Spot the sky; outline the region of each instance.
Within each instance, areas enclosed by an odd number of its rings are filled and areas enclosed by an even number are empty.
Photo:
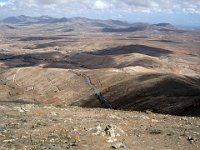
[[[200,0],[0,0],[0,19],[2,19],[11,16],[25,15],[30,16],[35,16],[48,15],[54,17],[68,17],[66,18],[75,17],[85,17],[99,19],[113,19],[126,21],[131,22],[142,22],[155,23],[166,22],[171,23],[175,25],[200,27]]]

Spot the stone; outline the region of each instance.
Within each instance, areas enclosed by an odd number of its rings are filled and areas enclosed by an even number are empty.
[[[106,135],[112,137],[120,136],[120,134],[126,135],[126,133],[120,128],[114,125],[111,124],[107,126],[104,131],[105,131]]]
[[[117,141],[117,139],[110,137],[108,137],[107,142],[108,143],[112,143]]]
[[[151,119],[151,122],[156,122],[154,123],[160,122],[156,119]]]
[[[193,145],[194,140],[195,139],[191,136],[190,135],[187,139],[191,145],[192,143]]]
[[[113,125],[108,125],[105,130],[106,134],[107,135],[111,137],[115,137],[116,136],[115,133]]]
[[[16,140],[14,139],[8,139],[10,140],[5,140],[2,142],[7,143],[12,143]]]
[[[121,118],[115,115],[110,115],[109,118],[116,119],[121,119]]]
[[[161,134],[164,132],[160,129],[158,128],[154,128],[152,127],[148,129],[150,134],[155,134],[153,135]]]
[[[148,110],[146,110],[145,113],[148,114],[152,114],[152,111]]]
[[[125,144],[124,144],[121,142],[115,142],[110,146],[115,149],[122,148],[126,148]]]
[[[96,128],[97,130],[102,131],[102,129],[100,125],[99,124]]]
[[[95,133],[92,134],[94,135],[100,135],[102,132],[103,131],[100,125],[99,125],[95,127]]]

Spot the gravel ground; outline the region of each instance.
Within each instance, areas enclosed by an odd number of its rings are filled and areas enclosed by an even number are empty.
[[[89,108],[73,107],[60,108],[52,106],[41,106],[29,104],[23,105],[9,103],[11,104],[0,104],[0,118],[1,116],[0,125],[0,149],[4,150],[17,149],[27,150],[30,149],[34,150],[47,149],[68,149],[87,150],[118,149],[131,149],[142,150],[150,149],[157,150],[168,150],[183,149],[192,150],[200,148],[200,119],[197,117],[183,117],[167,115],[155,114],[149,111],[145,112],[127,111],[113,110],[97,108],[91,109]]]

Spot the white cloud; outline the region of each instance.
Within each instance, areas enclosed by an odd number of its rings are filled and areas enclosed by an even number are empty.
[[[94,10],[95,11],[100,11],[104,10],[105,13],[105,11],[138,12],[144,12],[148,13],[155,12],[165,12],[172,13],[176,12],[183,13],[200,14],[200,0],[9,0],[7,1],[3,0],[5,1],[0,1],[0,14],[5,16],[10,14],[17,15],[21,13],[22,14],[27,14],[27,15],[31,14],[35,15],[50,14],[57,14],[83,12]]]
[[[101,10],[109,8],[109,4],[103,1],[99,0],[97,0],[94,4],[93,8],[96,9],[100,9]]]
[[[6,2],[0,2],[0,7],[2,7],[6,5]]]

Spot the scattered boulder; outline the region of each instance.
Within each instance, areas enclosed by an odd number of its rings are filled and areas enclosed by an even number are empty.
[[[151,127],[146,130],[150,131],[148,132],[153,135],[162,134],[164,132],[160,129],[155,127]]]
[[[111,137],[115,137],[116,135],[114,130],[114,126],[112,125],[108,125],[104,131],[107,133],[105,134]]]
[[[120,136],[120,134],[126,135],[126,133],[120,128],[114,125],[111,124],[107,126],[104,131],[105,131],[106,135],[107,135],[111,137]]]
[[[93,135],[101,135],[103,132],[102,127],[99,125],[95,127],[94,129],[95,133],[94,131]]]
[[[121,142],[115,142],[110,146],[115,149],[122,148],[126,148],[125,144],[124,144]]]
[[[107,142],[108,143],[112,143],[117,141],[118,140],[112,137],[108,137]]]
[[[190,135],[187,139],[191,145],[192,143],[193,145],[194,140],[195,139],[191,136]]]

